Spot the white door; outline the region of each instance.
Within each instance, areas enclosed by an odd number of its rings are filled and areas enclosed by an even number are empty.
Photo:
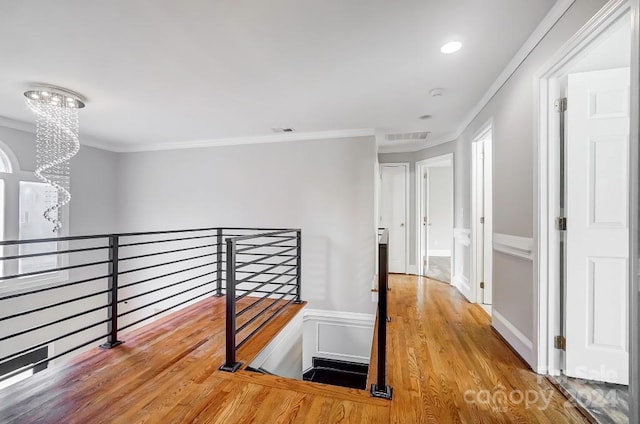
[[[430,203],[429,194],[429,174],[427,168],[424,175],[423,182],[424,198],[422,224],[424,235],[422,250],[423,254],[423,275],[427,275],[429,264],[429,250],[428,252],[429,243],[430,217],[429,207]]]
[[[476,141],[472,143],[472,196],[473,260],[474,272],[477,288],[476,302],[488,305],[492,305],[492,181],[492,149],[491,132],[490,130]]]
[[[482,156],[483,164],[483,214],[484,221],[482,226],[484,247],[483,250],[483,278],[484,286],[482,299],[482,303],[488,305],[492,305],[492,259],[493,245],[492,236],[493,232],[492,219],[492,134],[490,130],[483,142],[483,152]]]
[[[602,71],[570,74],[568,81],[567,134],[567,192],[566,349],[566,374],[575,377],[628,385],[628,253],[629,249],[628,208],[628,170],[629,102],[630,73],[628,68]]]
[[[398,273],[406,273],[406,198],[406,179],[407,167],[403,165],[381,165],[381,180],[380,213],[380,227],[389,229],[389,272]]]

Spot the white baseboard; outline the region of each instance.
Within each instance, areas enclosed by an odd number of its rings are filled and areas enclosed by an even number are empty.
[[[471,301],[470,296],[471,292],[471,288],[470,284],[469,279],[464,276],[465,275],[455,274],[452,279],[453,286],[456,287],[459,292],[469,301]]]
[[[407,274],[412,275],[418,275],[417,266],[418,265],[408,265],[407,272]]]
[[[494,308],[492,316],[492,326],[523,359],[534,369],[533,358],[533,343],[520,331],[516,327]]]
[[[311,368],[311,361],[313,357],[317,357],[363,363],[369,363],[372,344],[375,319],[375,315],[349,312],[309,309],[304,312],[303,323],[303,369]]]

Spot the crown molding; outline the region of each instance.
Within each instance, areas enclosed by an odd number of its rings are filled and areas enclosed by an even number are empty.
[[[0,116],[0,127],[2,127],[25,132],[30,133],[35,135],[36,129],[35,124]],[[112,152],[116,152],[116,144],[107,142],[88,136],[80,136],[80,142],[82,146],[88,146]]]
[[[533,32],[499,75],[480,100],[461,123],[456,132],[454,139],[458,139],[471,123],[517,70],[553,27],[562,17],[573,4],[576,0],[558,0],[545,16]]]
[[[364,137],[371,137],[375,136],[375,129],[353,129],[349,130],[323,131],[319,132],[281,133],[263,136],[241,137],[192,141],[159,143],[129,145],[119,144],[116,146],[112,146],[112,150],[121,153],[186,149],[230,146],[252,144],[261,144],[300,141],[334,139]]]
[[[380,145],[378,142],[378,154],[399,153],[408,153],[417,152],[428,149],[432,148],[439,145],[457,140],[454,133],[449,133],[427,142],[426,145],[420,146],[409,145],[403,146],[394,146]]]

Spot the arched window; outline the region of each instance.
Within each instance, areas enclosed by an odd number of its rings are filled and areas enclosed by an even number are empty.
[[[16,157],[6,144],[0,142],[0,240],[19,239],[35,239],[59,237],[67,234],[65,227],[62,232],[52,233],[50,223],[42,216],[52,195],[51,187],[37,180],[32,172],[21,170]],[[13,275],[57,268],[67,259],[58,255],[35,255],[35,256],[16,260],[0,261],[0,276]],[[51,272],[11,280],[10,284],[0,285],[0,293],[5,294],[31,287],[51,284],[65,276],[60,272]],[[0,256],[9,255],[32,255],[56,250],[56,242],[48,243],[27,244],[16,246],[0,247]],[[68,212],[63,210],[65,221],[68,222]]]
[[[13,169],[11,161],[9,157],[5,151],[0,147],[0,173],[12,173]]]

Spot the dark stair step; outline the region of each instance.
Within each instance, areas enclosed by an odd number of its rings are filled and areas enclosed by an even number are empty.
[[[322,358],[314,357],[312,361],[313,366],[303,374],[303,380],[345,387],[360,389],[366,389],[367,376],[368,372],[368,365],[364,364],[346,361]]]
[[[339,370],[364,374],[368,374],[368,364],[359,363],[340,360],[322,358],[316,357],[312,357],[312,366],[315,368],[329,368]]]

